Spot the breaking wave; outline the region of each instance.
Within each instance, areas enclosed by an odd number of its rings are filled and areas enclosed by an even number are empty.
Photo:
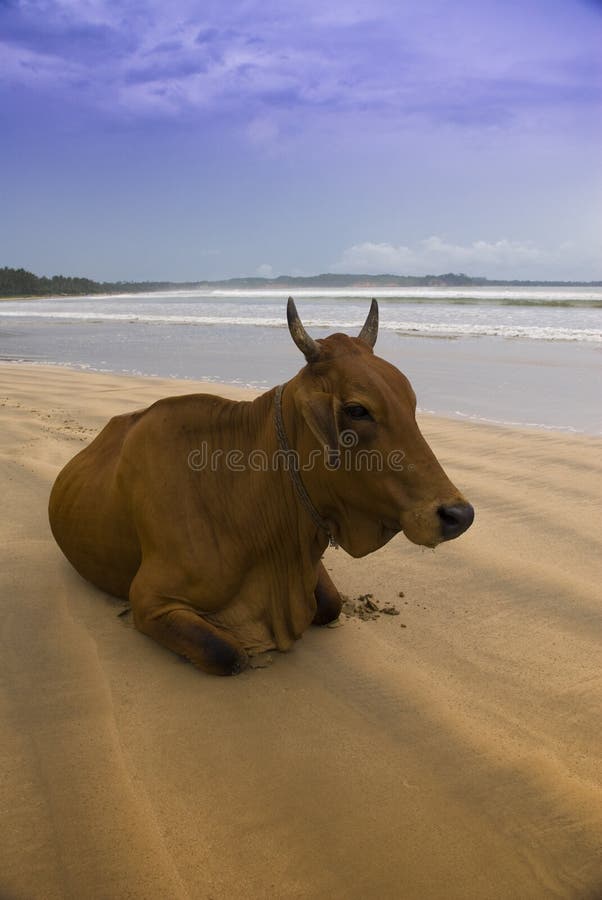
[[[602,344],[602,288],[567,288],[437,288],[433,287],[407,288],[299,289],[294,291],[305,326],[311,329],[352,332],[363,324],[370,296],[377,296],[380,302],[382,330],[408,336],[450,338],[485,337]],[[267,329],[285,327],[284,303],[288,290],[197,290],[139,294],[107,295],[88,297],[63,297],[0,302],[0,320],[50,320],[75,323],[117,323],[152,326],[253,327]]]
[[[521,324],[510,322],[480,321],[425,321],[387,317],[381,319],[380,330],[395,332],[401,335],[450,338],[465,337],[495,336],[509,339],[516,338],[536,340],[602,343],[602,321],[600,328],[569,327],[567,323],[541,325],[533,323]],[[174,313],[124,312],[72,309],[55,310],[30,309],[10,310],[0,309],[0,317],[45,319],[96,323],[115,322],[152,325],[191,326],[237,326],[271,328],[286,328],[282,314],[275,316],[253,314],[251,310],[242,315],[238,314],[207,315]],[[307,328],[350,331],[361,327],[364,320],[363,311],[357,316],[315,315],[304,315],[303,320]]]

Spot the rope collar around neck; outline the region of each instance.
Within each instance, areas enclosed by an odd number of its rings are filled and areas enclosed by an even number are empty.
[[[331,547],[337,548],[338,546],[325,519],[319,513],[310,498],[301,478],[298,466],[299,460],[296,452],[292,450],[287,438],[282,413],[282,396],[285,385],[281,384],[276,388],[274,402],[275,402],[274,411],[275,428],[280,449],[287,454],[287,458],[291,460],[291,464],[287,467],[297,494],[302,504],[318,528],[326,533]]]

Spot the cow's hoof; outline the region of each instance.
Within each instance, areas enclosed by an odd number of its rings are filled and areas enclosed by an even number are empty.
[[[317,604],[317,609],[311,624],[318,626],[325,626],[336,620],[340,615],[342,607],[342,599],[338,593],[324,592],[319,592],[317,589],[315,593]]]
[[[215,672],[215,674],[230,676],[238,675],[249,666],[249,659],[247,653],[243,650],[237,650],[229,654],[224,654],[220,670]]]
[[[205,672],[216,675],[225,676],[237,675],[248,667],[249,661],[247,654],[243,648],[235,642],[225,637],[211,635],[204,643],[202,657],[196,661],[196,665]]]
[[[238,655],[233,664],[231,671],[225,674],[235,675],[239,674],[246,669],[249,665],[249,660],[248,656],[243,649]]]

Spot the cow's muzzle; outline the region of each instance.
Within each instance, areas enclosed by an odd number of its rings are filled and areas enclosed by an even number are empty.
[[[474,509],[471,504],[466,502],[452,505],[442,505],[437,510],[437,514],[439,519],[441,536],[443,541],[451,540],[461,535],[472,525],[474,518]]]

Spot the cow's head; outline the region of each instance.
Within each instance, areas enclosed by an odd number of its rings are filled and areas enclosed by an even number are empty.
[[[291,297],[287,311],[290,333],[308,363],[286,387],[289,426],[295,432],[294,441],[305,467],[301,474],[315,505],[327,522],[334,537],[349,554],[358,557],[378,549],[401,530],[414,543],[431,547],[460,535],[472,525],[475,510],[449,480],[420,431],[415,418],[416,398],[408,379],[392,365],[372,353],[378,330],[378,306],[374,299],[368,317],[357,339],[338,333],[316,341],[305,331]]]

